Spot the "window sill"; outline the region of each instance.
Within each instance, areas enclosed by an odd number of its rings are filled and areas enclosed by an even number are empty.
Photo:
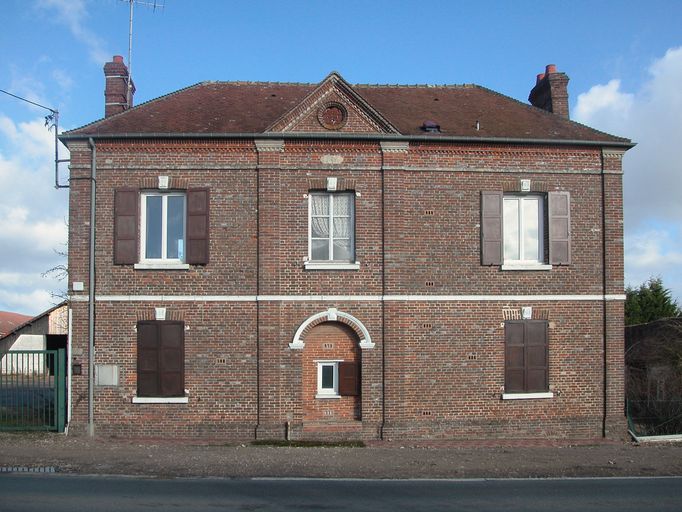
[[[548,399],[554,397],[554,392],[537,392],[533,393],[502,393],[502,400],[516,400],[539,399]]]
[[[355,263],[347,262],[319,261],[304,261],[304,268],[308,270],[359,270],[360,266],[360,263],[356,261]]]
[[[322,394],[318,394],[314,397],[317,399],[340,399],[341,397],[340,395]]]
[[[501,269],[507,271],[505,270],[518,271],[548,271],[552,269],[552,265],[544,264],[535,264],[531,263],[527,264],[523,264],[505,263],[507,264],[502,264]]]
[[[132,404],[184,404],[188,403],[188,396],[180,397],[142,397],[132,396]]]
[[[139,270],[188,270],[190,267],[190,265],[185,263],[158,263],[142,262],[134,265],[134,269]]]

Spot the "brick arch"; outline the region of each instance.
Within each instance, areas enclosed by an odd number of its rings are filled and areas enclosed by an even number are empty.
[[[289,348],[294,349],[303,349],[305,345],[304,341],[306,336],[312,328],[324,322],[339,322],[349,326],[357,334],[360,349],[369,349],[374,348],[375,344],[371,341],[371,337],[368,330],[358,319],[351,315],[333,308],[329,308],[328,310],[318,313],[312,315],[301,324],[295,334],[293,341],[289,344]]]

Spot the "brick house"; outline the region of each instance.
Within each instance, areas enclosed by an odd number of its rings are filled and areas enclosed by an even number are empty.
[[[622,154],[634,144],[568,120],[567,76],[551,66],[538,78],[527,105],[479,86],[419,86],[351,85],[334,71],[318,84],[234,82],[203,82],[132,108],[126,96],[127,69],[119,56],[106,65],[106,118],[60,136],[71,152],[69,264],[71,289],[73,362],[82,363],[83,375],[73,375],[72,433],[90,425],[100,434],[191,437],[376,439],[425,438],[586,438],[623,436],[623,307]],[[89,381],[89,354],[97,372]],[[94,235],[94,259],[90,261],[91,231]]]

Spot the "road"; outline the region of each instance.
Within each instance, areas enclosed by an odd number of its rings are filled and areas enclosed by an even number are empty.
[[[629,478],[520,480],[358,480],[286,479],[153,479],[132,477],[49,475],[0,474],[1,511],[12,512],[95,510],[101,512],[172,510],[210,511],[223,510],[273,511],[328,510],[379,511],[418,510],[534,511],[553,512],[568,511],[682,511],[682,477],[660,478]]]

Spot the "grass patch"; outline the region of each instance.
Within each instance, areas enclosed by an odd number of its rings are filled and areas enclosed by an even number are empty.
[[[292,447],[332,447],[355,448],[362,448],[366,446],[363,441],[326,441],[304,440],[294,440],[290,441],[284,440],[255,440],[250,443],[254,446]]]

